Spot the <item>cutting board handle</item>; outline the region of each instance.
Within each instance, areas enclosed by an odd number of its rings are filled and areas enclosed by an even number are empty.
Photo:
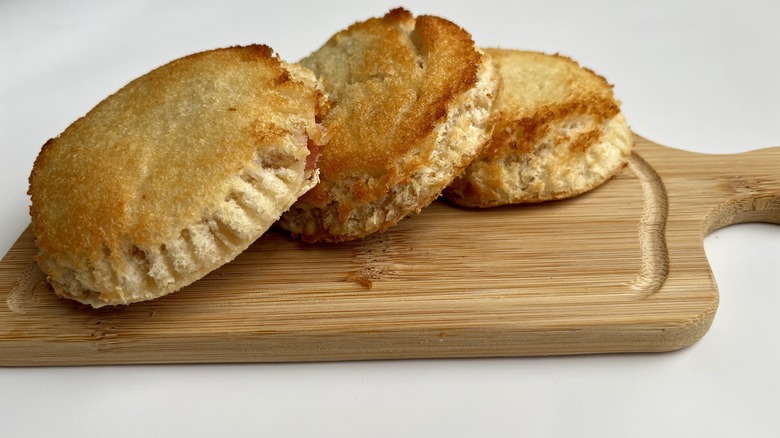
[[[722,191],[724,200],[714,208],[707,217],[704,230],[705,235],[725,226],[738,223],[757,222],[780,224],[780,147],[774,147],[725,156],[709,156],[707,161],[700,164],[718,172],[716,189]]]
[[[635,135],[635,151],[655,174],[655,178],[639,178],[653,182],[651,191],[657,196],[662,195],[672,211],[670,217],[685,220],[703,220],[701,237],[728,225],[751,222],[780,224],[780,147],[772,147],[734,154],[702,154],[659,145],[639,135]]]

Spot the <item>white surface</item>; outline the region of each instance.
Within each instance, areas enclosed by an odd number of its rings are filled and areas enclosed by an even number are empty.
[[[39,436],[407,436],[721,436],[768,437],[780,430],[780,346],[780,333],[774,323],[779,306],[780,230],[776,225],[740,225],[717,231],[704,241],[721,293],[721,304],[710,332],[695,345],[675,353],[545,358],[387,361],[354,363],[42,368],[0,368],[0,435],[10,437]],[[773,1],[541,2],[470,2],[404,2],[413,12],[439,14],[467,28],[480,45],[559,52],[573,57],[612,81],[634,131],[665,145],[709,153],[737,152],[780,144],[780,3]],[[129,80],[181,55],[216,47],[257,42],[271,45],[284,59],[295,60],[314,50],[334,32],[355,21],[382,14],[402,2],[230,2],[163,2],[141,1],[113,2],[0,1],[0,252],[4,254],[28,223],[26,180],[40,146]]]

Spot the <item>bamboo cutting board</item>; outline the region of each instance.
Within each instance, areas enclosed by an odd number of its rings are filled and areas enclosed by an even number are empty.
[[[707,332],[719,303],[717,289],[703,250],[703,236],[718,228],[738,222],[780,222],[780,147],[734,155],[702,155],[666,148],[636,136],[636,149],[625,171],[595,190],[567,201],[479,210],[461,209],[439,201],[385,233],[350,243],[311,245],[298,242],[275,230],[266,234],[236,260],[181,291],[157,300],[125,307],[95,310],[54,296],[33,261],[35,248],[28,228],[0,263],[0,365],[45,365],[353,360],[362,359],[510,356],[669,351],[690,345]]]

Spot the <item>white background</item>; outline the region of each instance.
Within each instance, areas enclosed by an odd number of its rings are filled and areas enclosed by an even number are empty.
[[[341,363],[39,368],[0,368],[0,434],[4,437],[49,436],[481,436],[595,436],[604,437],[713,436],[769,437],[780,431],[780,334],[775,323],[780,306],[780,227],[766,224],[731,226],[705,238],[705,247],[721,292],[721,304],[710,332],[695,345],[674,353],[541,358],[382,361]],[[129,80],[175,58],[197,51],[234,44],[265,43],[292,62],[318,48],[334,31],[402,4],[417,14],[430,13],[449,18],[470,31],[478,45],[560,52],[573,57],[612,81],[634,131],[664,145],[708,153],[729,153],[780,145],[780,2],[774,1],[512,1],[331,1],[326,2],[236,1],[15,1],[1,0],[0,9],[0,253],[4,254],[28,223],[27,177],[40,146]]]

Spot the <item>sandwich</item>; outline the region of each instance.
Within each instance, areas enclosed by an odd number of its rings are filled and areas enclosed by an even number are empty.
[[[509,204],[531,203],[569,198],[589,191],[604,183],[624,167],[633,146],[632,135],[609,83],[602,77],[567,57],[528,51],[493,49],[486,49],[498,69],[503,85],[496,98],[492,114],[493,134],[480,154],[443,193],[445,198],[455,204],[468,207],[490,207]]]
[[[236,257],[268,229],[302,195],[319,181],[311,154],[324,142],[324,134],[316,119],[323,97],[312,71],[281,61],[268,46],[252,45],[211,50],[180,58],[137,78],[107,98],[42,147],[29,178],[30,212],[38,253],[37,262],[58,295],[97,307],[132,303],[160,297],[184,287]]]
[[[328,109],[322,116],[322,123],[328,132],[329,142],[319,157],[320,182],[296,202],[281,218],[279,225],[306,242],[338,242],[356,239],[387,230],[405,217],[418,212],[433,201],[481,150],[490,135],[489,115],[498,84],[493,63],[475,45],[470,35],[460,27],[440,17],[430,16],[415,17],[405,9],[394,9],[385,15],[354,24],[332,36],[323,46],[299,62],[316,73],[328,98]]]

